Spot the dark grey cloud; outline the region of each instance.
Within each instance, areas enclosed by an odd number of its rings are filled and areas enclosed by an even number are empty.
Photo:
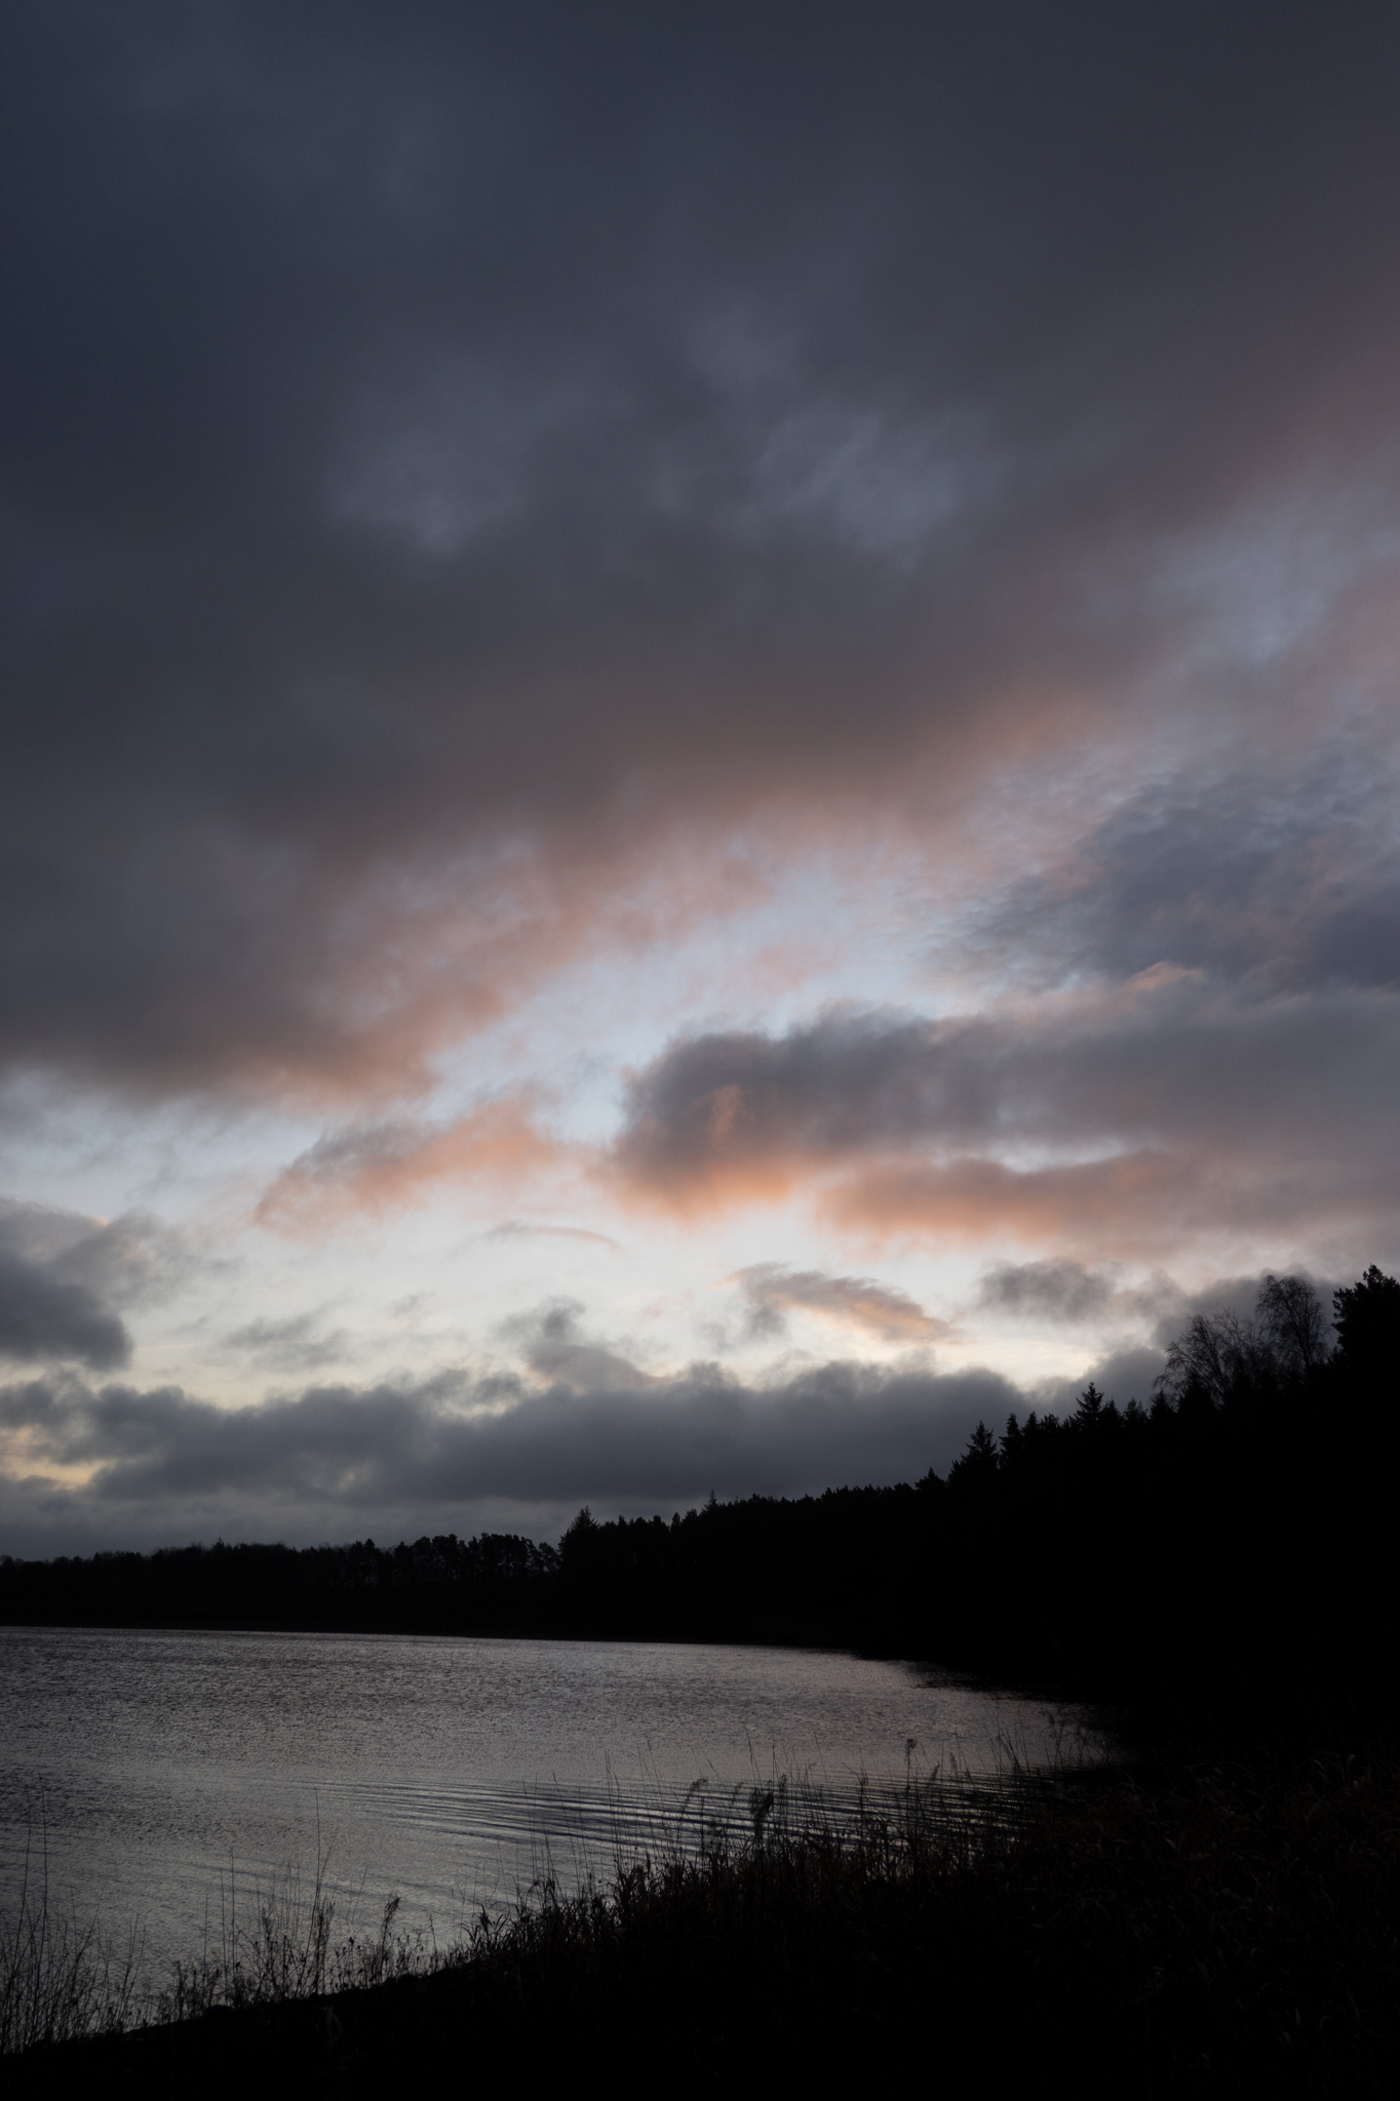
[[[1165,964],[1202,971],[1216,981],[1249,985],[1261,995],[1301,995],[1344,988],[1395,991],[1400,982],[1400,832],[1390,772],[1354,747],[1324,748],[1309,753],[1307,770],[1206,782],[1181,780],[1134,795],[1047,871],[1021,882],[984,912],[986,946],[1000,959],[1020,953],[1033,973],[1054,981],[1089,971],[1116,980]]]
[[[1368,549],[1393,532],[1399,148],[1391,94],[1400,28],[1387,6],[1285,5],[862,7],[450,6],[429,0],[308,8],[25,0],[5,13],[0,166],[9,325],[0,399],[6,604],[0,1059],[159,1087],[411,1076],[440,1034],[495,1012],[529,970],[564,952],[675,823],[857,797],[951,794],[1014,748],[1114,731],[1134,707],[1171,714],[1180,689],[1156,677],[1196,617],[1155,583],[1158,556],[1311,474],[1375,491]],[[1263,726],[1371,599],[1344,573],[1302,641],[1208,681],[1213,712]],[[1328,937],[1359,971],[1381,952],[1363,885]]]
[[[259,1318],[229,1333],[224,1339],[224,1347],[246,1355],[259,1369],[288,1372],[306,1372],[345,1360],[353,1345],[345,1330],[325,1330],[318,1312],[308,1312],[280,1319]]]
[[[947,1339],[955,1332],[951,1323],[929,1313],[904,1292],[867,1277],[841,1276],[810,1270],[795,1270],[780,1264],[764,1263],[737,1272],[731,1281],[738,1283],[746,1303],[746,1323],[751,1338],[775,1337],[785,1333],[788,1310],[811,1311],[865,1330],[882,1340],[920,1346]]]
[[[202,1259],[181,1235],[149,1214],[134,1211],[108,1221],[29,1201],[0,1197],[0,1249],[41,1266],[57,1281],[91,1292],[112,1306],[129,1308],[167,1295],[191,1274]]]
[[[92,1291],[79,1284],[63,1282],[45,1268],[7,1252],[0,1252],[0,1356],[20,1360],[73,1360],[101,1370],[122,1365],[130,1358],[130,1339],[120,1317],[108,1310]]]
[[[1188,1300],[1180,1288],[1161,1271],[1139,1286],[1123,1287],[1116,1272],[1095,1270],[1070,1259],[1045,1258],[1021,1264],[1004,1263],[991,1267],[982,1278],[977,1297],[977,1305],[1029,1321],[1048,1321],[1054,1324],[1099,1324],[1114,1320],[1127,1326],[1150,1320],[1170,1326]]]
[[[1047,1259],[1024,1264],[1004,1264],[990,1270],[983,1279],[977,1300],[980,1305],[1019,1316],[1077,1323],[1103,1316],[1113,1304],[1116,1288],[1111,1277],[1088,1269],[1076,1261]]]
[[[613,1162],[624,1187],[674,1206],[771,1195],[807,1177],[841,1175],[840,1215],[850,1223],[917,1225],[921,1205],[978,1231],[1000,1218],[1007,1229],[1048,1230],[1080,1213],[1086,1232],[1111,1235],[1114,1219],[1139,1226],[1154,1205],[1164,1226],[1350,1222],[1358,1231],[1392,1234],[1400,1132],[1392,1076],[1400,1050],[1400,1001],[1374,991],[1323,992],[1308,1000],[1240,996],[1197,973],[1166,971],[1124,988],[1028,1009],[933,1022],[896,1014],[835,1010],[781,1036],[725,1031],[681,1040],[634,1078]],[[1023,1163],[1033,1147],[1047,1164]]]
[[[758,1031],[713,1032],[682,1039],[632,1079],[616,1151],[621,1173],[642,1183],[681,1183],[731,1161],[744,1165],[780,1164],[790,1157],[826,1160],[934,1134],[951,1141],[983,1139],[995,1121],[999,1092],[996,1059],[1003,1042],[993,1025],[980,1019],[941,1024],[895,1014],[837,1010],[777,1038]]]
[[[479,1509],[683,1508],[708,1494],[817,1492],[831,1483],[902,1480],[951,1463],[979,1417],[1004,1418],[1019,1396],[996,1374],[884,1374],[853,1363],[828,1363],[769,1386],[746,1384],[709,1364],[663,1380],[607,1378],[597,1385],[564,1379],[539,1387],[505,1375],[480,1382],[453,1371],[425,1381],[372,1387],[325,1386],[235,1411],[208,1405],[175,1388],[92,1387],[75,1377],[44,1378],[0,1389],[0,1429],[23,1438],[31,1473],[3,1490],[7,1551],[62,1551],[61,1542],[108,1536],[155,1538],[254,1527],[287,1538],[359,1535],[372,1523],[412,1530],[464,1529]],[[60,1491],[41,1477],[54,1464],[95,1468],[87,1488]]]
[[[141,1304],[170,1290],[190,1269],[193,1259],[178,1237],[153,1219],[135,1212],[111,1222],[14,1198],[0,1198],[0,1356],[21,1360],[68,1360],[102,1371],[127,1363],[132,1342],[118,1310]]]
[[[581,1302],[561,1297],[501,1322],[497,1332],[536,1376],[574,1393],[611,1389],[642,1394],[662,1383],[635,1364],[622,1348],[587,1336],[580,1322],[585,1309]]]

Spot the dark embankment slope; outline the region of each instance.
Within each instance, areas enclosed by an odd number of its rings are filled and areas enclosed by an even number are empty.
[[[362,1992],[204,2016],[200,2021],[33,2053],[12,2066],[16,2095],[76,2086],[104,2091],[247,2093],[272,2078],[280,2090],[380,2093],[400,2080],[501,2081],[649,2070],[681,2090],[830,2077],[966,2080],[989,2092],[1071,2070],[1078,2091],[1167,2094],[1222,2091],[1353,2095],[1389,2091],[1400,2056],[1400,1784],[1394,1774],[1351,1764],[1268,1776],[1209,1769],[1152,1789],[1120,1781],[1028,1805],[1015,1837],[950,1838],[936,1826],[845,1848],[819,1836],[776,1834],[711,1860],[627,1875],[612,1896],[549,1905],[479,1941],[472,1959]]]

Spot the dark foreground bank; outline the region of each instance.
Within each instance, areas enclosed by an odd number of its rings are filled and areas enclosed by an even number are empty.
[[[11,2091],[252,2093],[261,2084],[368,2095],[403,2081],[642,2075],[685,2090],[805,2076],[969,2078],[994,2094],[1011,2078],[1071,2077],[1080,2090],[1142,2094],[1239,2091],[1353,2095],[1394,2091],[1400,2067],[1400,1784],[1395,1768],[1349,1763],[1067,1783],[986,1824],[929,1799],[897,1829],[872,1826],[845,1843],[828,1832],[775,1829],[773,1805],[755,1797],[753,1838],[694,1860],[634,1869],[608,1894],[542,1902],[433,1969],[368,1988],[216,2012],[183,2024],[31,2051],[6,2067]]]

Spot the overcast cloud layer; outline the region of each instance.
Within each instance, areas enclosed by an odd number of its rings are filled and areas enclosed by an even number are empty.
[[[298,1537],[507,1507],[534,1528],[584,1499],[647,1502],[924,1470],[958,1426],[1113,1360],[1147,1382],[1164,1318],[1267,1266],[1335,1278],[1399,1260],[1400,852],[1396,707],[1400,478],[1400,17],[1384,4],[717,6],[19,3],[0,32],[0,228],[8,292],[0,414],[4,766],[0,771],[0,1356],[10,1368],[12,1516],[27,1540],[258,1524]],[[581,1304],[593,1365],[563,1414],[536,1307]],[[299,1457],[269,1487],[258,1470],[290,1423]],[[270,1400],[268,1381],[333,1375],[346,1385]]]
[[[176,1389],[93,1388],[79,1379],[37,1380],[0,1390],[0,1432],[23,1447],[35,1471],[0,1484],[0,1507],[15,1553],[51,1551],[58,1532],[89,1545],[156,1545],[180,1537],[400,1536],[403,1530],[556,1529],[573,1517],[582,1479],[605,1512],[693,1508],[700,1479],[721,1495],[819,1493],[831,1482],[909,1479],[954,1459],[982,1414],[1004,1419],[1018,1395],[994,1374],[886,1373],[835,1361],[757,1391],[712,1365],[695,1365],[669,1381],[634,1380],[582,1391],[560,1378],[533,1390],[497,1380],[484,1390],[452,1377],[392,1388],[319,1387],[241,1411],[211,1407]],[[93,1469],[81,1491],[68,1490],[39,1468]]]

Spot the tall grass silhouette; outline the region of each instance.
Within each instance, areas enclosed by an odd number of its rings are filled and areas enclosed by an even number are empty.
[[[125,2049],[117,2027],[157,2023],[192,2076],[209,2054],[241,2049],[250,2074],[275,2047],[315,2076],[340,2076],[326,2053],[351,2051],[367,2092],[402,2064],[406,2043],[433,2072],[460,2066],[465,2037],[479,2062],[514,2063],[523,2037],[541,2062],[574,2062],[580,2049],[731,2049],[766,2067],[819,2061],[845,2038],[876,2038],[892,2064],[915,2064],[935,2032],[941,2049],[971,2052],[988,2077],[1024,2073],[1062,2053],[1126,2091],[1192,2092],[1233,2079],[1248,2091],[1391,2092],[1400,2051],[1400,1776],[1393,1764],[1344,1761],[1138,1771],[1086,1768],[975,1779],[945,1770],[920,1775],[909,1743],[902,1789],[857,1788],[854,1808],[781,1771],[726,1790],[698,1785],[676,1802],[670,1831],[624,1828],[612,1873],[568,1885],[546,1872],[501,1915],[480,1911],[450,1943],[400,1931],[392,1899],[366,1934],[339,1937],[323,1871],[239,1895],[220,1945],[143,2003],[83,1938],[47,1934],[36,1892],[9,1977],[8,2049],[95,2035],[100,2053]],[[252,2025],[202,2023],[197,2016],[232,2006],[255,2015]],[[282,2018],[310,1999],[327,2010],[294,2030]],[[281,2025],[258,2028],[260,2007]]]
[[[69,2040],[197,2019],[211,2012],[326,1997],[475,1962],[498,1962],[503,1950],[574,1936],[613,1912],[627,1920],[642,1902],[676,1903],[688,1892],[746,1878],[756,1887],[772,1876],[889,1875],[915,1871],[934,1857],[965,1866],[1016,1827],[1031,1778],[1008,1748],[1001,1773],[989,1780],[944,1765],[919,1775],[909,1739],[903,1789],[875,1788],[863,1777],[839,1792],[778,1765],[735,1786],[702,1776],[680,1793],[657,1786],[653,1798],[609,1781],[611,1874],[597,1871],[597,1838],[580,1833],[570,1861],[558,1860],[559,1832],[542,1837],[535,1850],[535,1874],[502,1909],[479,1906],[442,1942],[430,1927],[401,1925],[399,1896],[387,1897],[368,1927],[334,1891],[318,1824],[316,1861],[308,1872],[290,1864],[275,1876],[242,1875],[232,1860],[221,1884],[218,1923],[201,1951],[174,1963],[166,1979],[152,1984],[144,1969],[142,1934],[133,1928],[119,1944],[70,1900],[64,1910],[49,1885],[43,1800],[36,1805],[18,1903],[0,1918],[0,2052],[15,2053]]]
[[[141,2016],[138,1983],[141,1949],[134,1934],[121,1954],[99,1933],[95,1919],[84,1922],[74,1908],[60,1909],[50,1889],[45,1805],[41,1794],[31,1808],[20,1889],[13,1910],[0,1913],[0,2052],[11,2053],[81,2035],[120,2031]]]

